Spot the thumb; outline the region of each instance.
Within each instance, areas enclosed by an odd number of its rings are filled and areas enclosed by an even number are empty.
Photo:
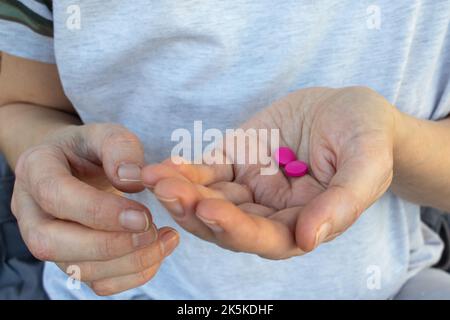
[[[144,150],[138,137],[123,126],[115,124],[87,124],[81,132],[83,143],[86,147],[85,153],[101,164],[107,177],[113,186],[121,191],[129,193],[139,192],[144,189],[141,179],[141,169],[144,164]]]
[[[341,167],[337,169],[336,173],[326,190],[315,198],[305,206],[299,215],[296,226],[295,234],[298,247],[304,251],[311,251],[324,241],[331,240],[351,226],[361,214],[364,211],[378,199],[388,188],[392,180],[392,156],[381,157],[379,153],[376,159],[373,157],[362,156],[348,160]]]

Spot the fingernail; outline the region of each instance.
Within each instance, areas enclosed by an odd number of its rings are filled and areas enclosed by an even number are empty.
[[[155,241],[158,237],[156,226],[152,224],[149,231],[142,233],[137,233],[132,235],[133,246],[137,248],[144,247],[149,245]]]
[[[315,247],[316,247],[324,241],[328,236],[331,231],[332,230],[331,225],[329,222],[325,222],[325,223],[321,225],[316,234]]]
[[[175,248],[177,243],[178,236],[177,232],[176,232],[172,230],[165,232],[159,236],[160,237],[161,249],[164,255],[164,256],[168,256]]]
[[[120,224],[121,224],[123,228],[133,231],[145,231],[148,229],[149,225],[149,219],[146,213],[145,212],[131,209],[127,209],[129,210],[125,210],[120,214],[119,218]]]
[[[165,206],[171,214],[178,218],[182,218],[184,215],[184,210],[178,198],[168,198],[162,197],[158,195],[155,195],[160,201],[164,203]]]
[[[212,230],[215,232],[222,232],[223,230],[223,229],[217,222],[207,219],[204,218],[198,215],[196,216]]]
[[[121,182],[137,182],[141,181],[141,169],[138,165],[129,163],[131,164],[121,164],[118,169],[117,173]]]

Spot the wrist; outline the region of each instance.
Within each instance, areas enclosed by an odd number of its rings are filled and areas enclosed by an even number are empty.
[[[394,174],[392,184],[393,192],[401,196],[405,197],[409,192],[410,185],[415,185],[421,181],[425,173],[424,168],[429,160],[430,154],[429,148],[434,144],[433,135],[435,127],[433,122],[426,120],[416,118],[400,111],[396,109],[395,116],[395,131],[393,158],[393,166]],[[409,195],[407,198],[411,198]]]
[[[394,109],[394,138],[393,149],[394,169],[398,164],[402,157],[401,156],[403,153],[402,149],[405,145],[408,138],[408,131],[411,133],[407,128],[411,125],[411,119],[409,119],[410,116],[406,114],[395,108]]]
[[[408,172],[414,168],[412,158],[413,156],[417,161],[420,156],[420,142],[418,138],[420,135],[418,125],[419,120],[395,108],[394,115],[394,134],[393,157],[393,175],[392,188],[394,193],[399,193],[405,181],[409,176]]]
[[[20,103],[16,103],[0,107],[0,148],[11,167],[15,167],[20,156],[27,150],[34,146],[49,142],[50,137],[56,137],[61,130],[71,126],[74,126],[80,122],[76,116],[56,110],[44,107]]]

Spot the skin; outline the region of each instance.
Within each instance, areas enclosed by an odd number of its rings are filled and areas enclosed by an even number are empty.
[[[450,211],[450,193],[449,148],[450,128],[448,119],[438,122],[415,119],[400,112],[374,91],[363,87],[341,88],[343,89],[313,88],[299,90],[287,96],[256,115],[241,127],[250,128],[280,129],[281,145],[289,147],[296,152],[298,158],[308,162],[310,166],[309,174],[300,178],[287,178],[280,170],[276,175],[268,176],[260,175],[260,164],[249,165],[223,164],[207,165],[175,164],[170,158],[161,164],[144,167],[142,175],[144,183],[152,189],[180,226],[201,238],[233,251],[253,253],[269,259],[284,259],[310,252],[322,243],[332,240],[347,230],[365,210],[381,197],[390,186],[395,193],[411,201],[436,207]],[[231,152],[225,146],[225,154]]]
[[[16,178],[11,206],[13,212],[17,219],[22,236],[33,255],[40,260],[53,261],[65,272],[71,264],[80,267],[81,280],[87,282],[98,295],[109,295],[142,285],[150,280],[156,273],[164,258],[174,250],[178,243],[178,233],[167,226],[157,230],[153,223],[149,210],[143,205],[122,196],[121,192],[134,193],[144,189],[139,179],[139,168],[143,166],[144,155],[141,143],[136,136],[123,127],[115,124],[100,124],[82,125],[75,111],[64,94],[55,66],[26,60],[3,54],[0,83],[0,149],[15,170]],[[124,226],[121,219],[122,212],[131,209],[139,211],[142,223]],[[121,164],[134,165],[138,170],[134,181],[123,181],[118,175]]]
[[[65,96],[55,67],[4,55],[0,80],[0,148],[17,174],[12,204],[23,237],[33,254],[42,260],[55,261],[64,271],[69,264],[79,264],[83,281],[87,281],[97,294],[108,295],[141,285],[153,277],[164,258],[172,251],[178,242],[176,231],[164,227],[155,232],[147,207],[120,196],[120,192],[137,192],[143,190],[144,184],[155,193],[180,225],[197,236],[231,250],[249,252],[271,259],[283,259],[310,251],[325,241],[330,241],[343,232],[374,202],[391,186],[391,190],[410,201],[450,211],[450,124],[448,119],[436,122],[415,119],[400,112],[374,91],[360,87],[336,89],[316,88],[298,90],[264,110],[244,124],[242,128],[277,128],[281,129],[282,145],[293,147],[299,158],[310,163],[310,174],[301,178],[287,180],[282,173],[272,176],[259,176],[259,165],[176,165],[169,160],[147,166],[132,179],[121,180],[118,175],[120,164],[144,166],[141,142],[125,128],[111,124],[82,125],[69,101]],[[144,212],[149,221],[140,232],[122,228],[120,213],[131,208]],[[146,235],[138,248],[132,244],[135,234]],[[162,239],[170,239],[164,246]]]

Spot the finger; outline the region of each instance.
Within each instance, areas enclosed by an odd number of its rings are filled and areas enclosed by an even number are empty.
[[[166,166],[171,166],[191,181],[191,182],[207,186],[211,184],[223,181],[233,181],[235,177],[235,169],[236,165],[245,166],[252,163],[254,171],[259,171],[270,164],[261,163],[262,159],[258,158],[263,152],[267,153],[270,146],[268,139],[258,135],[254,129],[250,131],[251,127],[241,128],[231,133],[227,133],[225,137],[215,142],[213,147],[208,148],[202,155],[201,159],[201,164],[192,164],[185,160],[179,161],[178,157],[168,159],[163,162]],[[274,161],[269,161],[271,165]]]
[[[17,217],[23,239],[33,255],[40,260],[47,261],[79,261],[110,260],[127,254],[136,250],[147,246],[157,240],[157,232],[153,223],[149,231],[142,233],[118,232],[97,231],[80,225],[76,223],[50,218],[46,213],[42,211],[32,198],[32,197],[22,190],[14,188],[14,212]]]
[[[172,161],[172,159],[168,159],[164,161],[164,164],[174,169],[190,181],[196,184],[207,185],[219,182],[226,181],[233,181],[234,175],[233,168],[231,164],[192,164],[184,162],[183,163],[177,162]]]
[[[348,160],[341,167],[337,168],[337,173],[332,179],[325,192],[321,193],[305,206],[298,218],[296,230],[296,237],[298,246],[305,251],[311,251],[321,243],[338,233],[341,233],[351,226],[364,210],[365,210],[385,192],[391,182],[392,176],[392,163],[389,159],[378,154],[367,157],[362,156]]]
[[[253,201],[252,193],[247,186],[241,184],[223,181],[211,184],[207,187],[187,179],[172,168],[163,164],[147,165],[143,170],[143,175],[147,175],[148,177],[145,181],[146,183],[153,184],[151,189],[155,191],[156,184],[163,180],[169,180],[160,185],[158,195],[162,198],[172,198],[179,193],[177,184],[180,183],[184,186],[192,185],[196,188],[199,194],[203,196],[203,198],[220,198],[227,199],[236,204]],[[167,188],[162,188],[163,184]]]
[[[86,147],[81,150],[84,154],[80,155],[85,157],[89,155],[102,164],[106,174],[114,187],[121,191],[129,193],[138,192],[144,189],[141,178],[141,169],[144,164],[144,149],[138,137],[125,127],[114,124],[94,124],[85,126],[85,130],[80,130],[81,144]]]
[[[238,209],[239,208],[243,211],[248,213],[264,217],[268,217],[276,213],[276,210],[272,208],[260,204],[252,203],[243,203],[238,205]]]
[[[187,178],[182,175],[182,174],[172,167],[164,164],[152,164],[144,167],[141,172],[141,177],[144,185],[149,189],[153,190],[157,183],[161,180],[171,178],[177,178],[182,180],[189,181]]]
[[[240,183],[227,182],[223,181],[218,183],[210,184],[209,187],[204,187],[200,185],[199,187],[200,193],[202,189],[207,191],[204,193],[204,198],[218,198],[220,197],[216,197],[208,196],[208,192],[214,191],[215,192],[219,192],[222,196],[221,198],[226,199],[231,202],[238,205],[245,203],[250,203],[254,202],[253,199],[253,195],[249,188],[245,185],[239,184]]]
[[[80,270],[79,274],[82,282],[90,282],[98,280],[117,277],[142,272],[154,265],[161,263],[164,257],[169,256],[178,244],[179,240],[179,235],[175,230],[166,227],[158,231],[158,241],[147,247],[136,251],[119,258],[107,261],[89,261],[56,263],[63,271],[70,270],[73,265],[77,266]]]
[[[214,233],[218,245],[231,250],[242,252],[254,253],[263,257],[273,259],[281,259],[301,254],[296,244],[293,234],[285,224],[269,219],[244,212],[228,201],[217,199],[205,199],[198,204],[196,214]]]
[[[142,232],[149,229],[152,221],[150,212],[146,207],[139,203],[112,193],[99,190],[73,177],[64,155],[58,148],[41,147],[33,150],[27,154],[23,164],[28,168],[20,171],[19,177],[20,181],[25,183],[27,190],[44,211],[59,219],[73,221],[97,230]]]
[[[236,184],[236,191],[231,190],[235,184],[231,183],[220,183],[215,185],[218,189],[209,188],[201,185],[195,185],[187,181],[175,178],[170,178],[159,181],[154,190],[155,195],[165,207],[180,226],[203,239],[210,240],[212,235],[210,230],[195,215],[195,209],[199,201],[206,199],[224,199],[231,198],[231,200],[240,203],[251,201],[251,195],[248,189]]]
[[[156,264],[143,271],[134,274],[117,277],[113,278],[105,279],[94,281],[90,284],[91,289],[99,296],[107,296],[115,294],[134,288],[138,287],[143,285],[152,279],[156,273],[160,266],[160,264]]]
[[[45,261],[88,261],[97,260],[102,261],[116,258],[132,252],[137,249],[145,247],[156,241],[156,231],[152,230],[142,233],[121,233],[115,232],[97,231],[83,227],[75,223],[67,222],[62,222],[58,220],[50,220],[34,226],[34,231],[24,226],[24,233],[26,233],[26,244],[37,259]]]
[[[194,214],[198,202],[205,196],[206,190],[203,190],[203,195],[196,186],[189,182],[175,178],[162,179],[157,183],[154,189],[154,194],[168,211],[177,223],[189,232],[194,234],[203,239],[208,240],[212,239],[212,233]],[[224,197],[217,191],[209,190],[208,197]]]

